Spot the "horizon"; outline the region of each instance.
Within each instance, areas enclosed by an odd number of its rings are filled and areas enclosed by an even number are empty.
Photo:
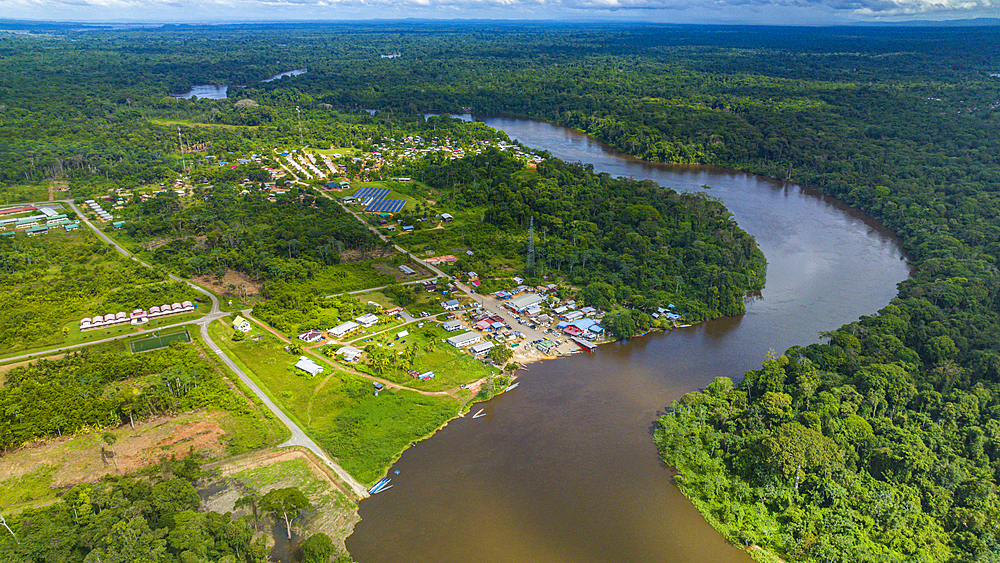
[[[218,25],[380,22],[504,22],[517,23],[731,25],[790,27],[823,27],[865,25],[996,25],[1000,23],[1000,8],[990,0],[815,0],[807,3],[799,0],[375,0],[219,0],[207,3],[196,0],[4,0],[5,14],[0,23],[111,25]]]

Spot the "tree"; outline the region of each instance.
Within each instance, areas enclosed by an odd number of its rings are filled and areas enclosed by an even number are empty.
[[[331,555],[334,553],[334,546],[332,541],[329,536],[324,533],[316,533],[309,537],[306,541],[301,544],[303,559],[303,563],[329,563]]]
[[[240,508],[246,506],[250,506],[254,522],[254,529],[257,530],[259,526],[259,504],[261,500],[261,495],[258,490],[243,483],[237,483],[237,487],[241,490],[242,494],[234,504],[234,508]]]
[[[511,348],[505,344],[501,344],[492,348],[487,353],[488,358],[498,365],[503,365],[514,356]]]
[[[290,522],[298,516],[301,510],[310,510],[312,505],[301,491],[293,486],[288,488],[276,489],[265,494],[262,498],[260,504],[261,509],[268,512],[276,519],[281,518],[284,522],[288,539],[291,539]]]
[[[117,457],[114,446],[118,438],[111,432],[107,432],[102,435],[102,441],[106,444],[111,448],[112,458],[117,472],[119,470],[117,462]]]

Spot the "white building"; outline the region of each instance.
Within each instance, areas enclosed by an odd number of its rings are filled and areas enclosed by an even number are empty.
[[[460,308],[460,303],[458,299],[452,299],[443,303],[442,302],[442,306],[445,310],[452,311],[456,310]]]
[[[482,340],[479,334],[470,331],[465,333],[448,338],[446,342],[456,347],[461,348],[475,344]]]
[[[475,356],[479,356],[484,354],[495,345],[490,341],[486,341],[474,345],[470,347],[470,352]]]
[[[462,329],[463,328],[461,320],[456,319],[444,322],[441,327],[448,332],[454,332]]]
[[[316,376],[324,370],[324,368],[315,363],[313,360],[304,356],[300,356],[298,361],[294,367],[308,373],[312,376]]]
[[[369,313],[356,318],[355,319],[362,327],[369,328],[375,326],[379,320],[377,316],[371,313]]]
[[[508,307],[521,313],[529,307],[543,303],[546,300],[544,296],[534,293],[531,293],[511,299],[505,303]]]
[[[342,357],[346,361],[350,362],[354,362],[358,360],[362,355],[362,351],[356,348],[349,346],[345,346],[336,351],[336,355]]]
[[[340,338],[360,328],[359,324],[352,321],[347,321],[335,327],[328,329],[328,333],[334,338]]]
[[[250,332],[252,328],[250,322],[241,316],[237,316],[233,321],[232,325],[234,329],[246,333]]]

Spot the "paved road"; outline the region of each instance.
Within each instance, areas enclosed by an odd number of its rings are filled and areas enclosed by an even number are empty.
[[[240,379],[272,412],[280,420],[288,427],[292,434],[289,440],[279,445],[279,447],[300,446],[307,448],[325,462],[360,498],[368,497],[367,488],[351,476],[348,472],[328,458],[321,448],[267,396],[211,339],[208,330],[210,323],[229,314],[220,311],[218,298],[210,292],[186,279],[170,275],[170,280],[183,281],[196,290],[207,296],[212,302],[211,311],[195,323],[200,326],[200,332],[204,341],[227,367],[235,373]],[[135,257],[127,250],[108,237],[89,221],[72,200],[59,200],[68,204],[86,225],[101,239],[112,246],[124,256],[151,268],[151,266]],[[97,343],[125,338],[137,333],[129,334],[93,342],[54,349],[39,353],[51,354]],[[30,357],[37,353],[25,355]],[[10,360],[19,358],[6,358]]]

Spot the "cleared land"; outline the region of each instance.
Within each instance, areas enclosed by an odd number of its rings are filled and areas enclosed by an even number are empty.
[[[222,484],[224,488],[203,501],[202,508],[223,513],[231,510],[237,517],[249,513],[249,508],[235,509],[234,504],[241,494],[235,483],[242,483],[263,492],[286,487],[298,487],[315,507],[295,521],[295,528],[300,536],[321,532],[328,534],[340,552],[346,552],[344,541],[360,518],[357,513],[357,505],[344,493],[335,477],[307,450],[295,449],[267,450],[208,464],[205,469],[215,469],[218,478],[208,480],[207,485]]]

